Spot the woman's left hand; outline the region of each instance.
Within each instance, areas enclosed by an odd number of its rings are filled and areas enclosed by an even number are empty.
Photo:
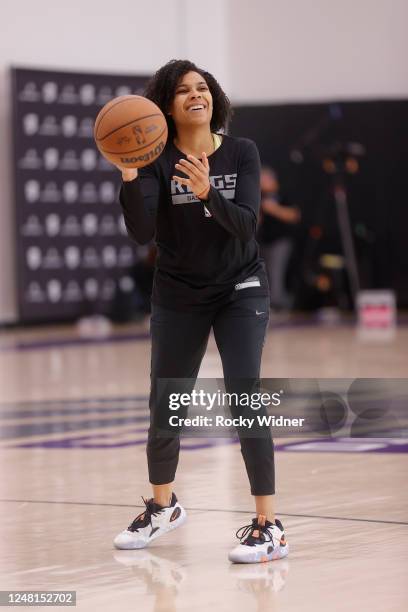
[[[201,199],[207,199],[210,188],[209,175],[209,166],[208,159],[204,151],[202,154],[202,161],[191,155],[187,155],[187,159],[180,159],[178,164],[174,164],[176,168],[186,174],[190,178],[184,178],[176,176],[172,178],[181,184],[189,187],[195,195]]]

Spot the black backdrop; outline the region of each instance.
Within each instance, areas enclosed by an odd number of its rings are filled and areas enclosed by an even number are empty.
[[[332,177],[323,171],[321,158],[324,148],[335,142],[355,142],[362,144],[366,153],[361,159],[359,173],[345,177],[349,195],[349,210],[356,248],[362,288],[392,288],[397,292],[398,306],[408,306],[408,254],[406,233],[408,224],[408,191],[407,187],[408,165],[408,101],[374,101],[236,107],[230,129],[231,134],[251,138],[257,143],[263,163],[272,166],[278,171],[282,188],[302,210],[302,224],[298,235],[296,255],[293,267],[300,276],[313,267],[320,253],[342,253],[336,219],[336,211],[332,193]],[[310,239],[310,229],[313,225],[323,228],[322,238],[318,241]]]
[[[126,94],[142,94],[148,76],[116,75],[16,68],[11,71],[12,83],[16,248],[16,269],[18,281],[17,297],[20,322],[47,322],[73,319],[93,313],[111,314],[117,288],[129,293],[133,290],[132,269],[141,251],[128,239],[117,197],[120,183],[120,173],[100,155],[96,148],[93,137],[94,121],[101,107],[114,97]]]

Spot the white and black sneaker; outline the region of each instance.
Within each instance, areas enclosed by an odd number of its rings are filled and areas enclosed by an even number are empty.
[[[176,495],[173,492],[170,505],[165,507],[154,502],[153,498],[146,500],[142,497],[146,507],[144,511],[136,517],[128,528],[117,535],[114,541],[114,546],[119,549],[139,549],[144,548],[149,545],[151,541],[164,534],[182,525],[186,519],[186,512],[182,506],[178,503]]]
[[[253,519],[251,524],[240,528],[235,535],[242,541],[235,548],[231,550],[228,557],[231,562],[238,563],[254,563],[265,562],[282,558],[287,556],[289,552],[289,547],[286,541],[283,527],[281,522],[276,519],[274,523],[267,520],[265,516],[260,515]]]

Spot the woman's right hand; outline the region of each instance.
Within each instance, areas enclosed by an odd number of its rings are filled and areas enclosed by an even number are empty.
[[[138,169],[136,168],[128,168],[122,167],[116,164],[115,165],[122,174],[122,180],[125,182],[131,181],[135,179],[138,175]]]

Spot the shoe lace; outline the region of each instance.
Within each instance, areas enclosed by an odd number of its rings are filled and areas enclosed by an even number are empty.
[[[259,525],[256,518],[254,518],[251,524],[243,526],[236,531],[236,538],[240,539],[241,543],[246,544],[253,545],[256,539],[253,535],[254,531],[258,530],[264,537],[264,541],[273,541],[273,535],[271,529],[274,525],[270,526],[271,527]],[[251,542],[253,538],[254,542]]]
[[[133,532],[137,531],[141,528],[148,526],[150,524],[152,527],[152,516],[156,516],[162,512],[165,509],[155,503],[153,498],[146,500],[142,495],[142,499],[145,505],[145,509],[137,516],[129,526],[127,530]]]

